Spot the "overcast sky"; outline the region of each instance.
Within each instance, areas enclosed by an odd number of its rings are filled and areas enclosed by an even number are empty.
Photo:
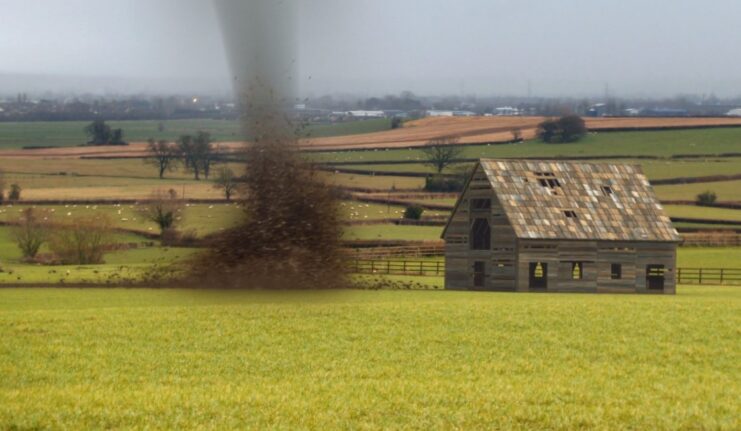
[[[741,96],[741,31],[737,30],[741,12],[740,0],[304,0],[300,18],[300,81],[305,95],[328,93],[381,94],[409,90],[422,94],[526,95],[529,81],[534,95],[601,95],[608,83],[612,94],[653,96],[685,93]],[[220,91],[229,88],[229,72],[218,21],[209,0],[0,0],[0,73],[105,77],[101,80],[85,80],[76,84],[98,92],[103,81],[130,91]]]

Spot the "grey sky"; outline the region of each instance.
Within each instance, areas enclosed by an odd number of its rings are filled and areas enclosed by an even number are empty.
[[[529,80],[536,95],[602,95],[607,82],[615,95],[670,95],[678,93],[741,95],[741,32],[737,28],[741,7],[739,0],[537,0],[303,0],[299,32],[301,41],[300,80],[304,94],[336,93],[374,94],[410,90],[424,94],[476,93],[484,95],[526,95]],[[131,90],[186,89],[221,91],[229,86],[229,74],[217,20],[209,0],[0,0],[0,73],[24,73],[125,78]]]

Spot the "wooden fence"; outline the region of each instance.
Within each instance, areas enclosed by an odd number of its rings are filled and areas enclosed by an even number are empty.
[[[413,261],[373,260],[353,260],[351,268],[354,273],[361,274],[396,275],[419,276],[443,276],[445,272],[445,263],[442,261]]]
[[[445,261],[440,261],[380,260],[366,260],[356,259],[351,262],[351,272],[358,274],[420,276],[445,276]],[[741,285],[741,268],[677,268],[677,284],[718,285]]]
[[[677,284],[697,284],[701,285],[705,284],[718,285],[741,285],[741,269],[732,269],[724,268],[720,269],[708,268],[677,268]]]

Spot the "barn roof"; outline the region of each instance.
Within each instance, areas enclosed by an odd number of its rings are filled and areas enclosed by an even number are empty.
[[[680,237],[658,200],[649,182],[638,166],[624,164],[553,161],[509,160],[484,160],[479,163],[486,174],[518,238],[525,239],[551,239],[679,242]]]

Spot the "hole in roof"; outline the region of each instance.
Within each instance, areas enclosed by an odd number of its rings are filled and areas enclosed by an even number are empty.
[[[611,186],[603,186],[602,188],[603,192],[607,195],[611,195],[614,194],[614,191]]]
[[[567,218],[572,219],[577,219],[578,217],[576,212],[572,210],[566,210],[568,211],[564,211],[564,214]]]

